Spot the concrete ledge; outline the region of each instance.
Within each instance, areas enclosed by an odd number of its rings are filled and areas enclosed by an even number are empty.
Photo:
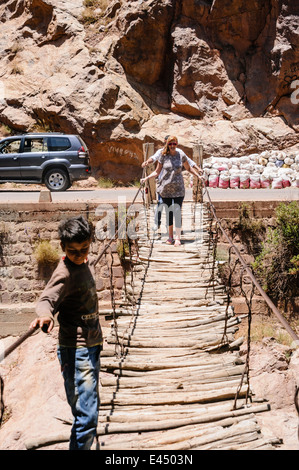
[[[34,203],[10,202],[0,203],[0,211],[11,213],[17,212],[19,213],[46,212],[51,213],[64,212],[85,212],[92,211],[99,207],[109,204],[116,208],[118,207],[118,202],[105,201],[89,202],[79,202],[42,202]],[[248,206],[250,212],[253,217],[271,217],[273,216],[278,205],[283,202],[290,202],[292,201],[278,200],[267,200],[247,201],[243,200],[229,201],[224,200],[222,201],[218,200],[213,202],[218,218],[226,218],[230,217],[237,218],[239,215],[239,210],[243,203]],[[132,204],[128,202],[126,204],[128,208]]]
[[[238,218],[240,213],[240,209],[244,203],[248,207],[250,216],[256,218],[267,218],[275,216],[275,211],[279,204],[283,202],[289,202],[287,201],[271,201],[265,200],[267,201],[217,201],[213,202],[216,211],[217,217],[222,218]]]
[[[86,209],[86,207],[96,207],[102,204],[107,204],[104,202],[94,202],[90,203],[82,202],[69,202],[34,202],[30,203],[26,202],[10,202],[0,203],[0,210],[15,211],[45,211],[54,212],[60,209],[64,211],[68,210],[73,210]],[[117,207],[117,202],[115,204]]]
[[[0,323],[1,327],[0,334],[0,339],[9,336],[18,337],[22,335],[28,331],[31,321],[36,318],[35,303],[27,303],[22,305],[16,304],[2,304],[0,307]],[[110,303],[101,302],[99,306],[99,313],[101,325],[102,326],[110,327],[111,321],[105,321],[105,315],[107,315],[107,310],[112,311]]]
[[[118,202],[105,201],[91,202],[77,202],[39,202],[35,203],[21,202],[10,202],[0,203],[0,211],[13,213],[14,212],[36,212],[55,212],[59,211],[64,212],[76,212],[83,211],[94,210],[98,207],[103,206],[108,204],[116,208],[118,207]],[[132,204],[128,201],[125,205],[129,206]]]
[[[0,308],[0,322],[1,328],[0,339],[9,336],[19,336],[23,334],[28,331],[31,321],[36,317],[35,310],[35,304],[25,304],[21,305],[17,304],[10,304],[4,305],[2,304]]]

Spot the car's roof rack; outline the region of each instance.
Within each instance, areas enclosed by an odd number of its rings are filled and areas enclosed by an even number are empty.
[[[25,133],[21,135],[65,135],[64,133],[58,132],[43,132],[45,133],[39,132],[41,133],[35,132],[27,132],[29,133]]]
[[[68,134],[57,132],[51,132],[39,133],[33,132],[29,132],[27,133],[20,133],[12,135],[4,136],[5,137],[0,137],[0,140],[7,139],[11,139],[23,136],[57,136],[68,135]]]

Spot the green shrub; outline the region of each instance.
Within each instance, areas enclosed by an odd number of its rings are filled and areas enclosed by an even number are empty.
[[[297,201],[294,201],[288,204],[280,204],[276,211],[278,225],[278,229],[281,233],[283,239],[290,247],[293,251],[299,250],[299,205]]]
[[[296,200],[288,204],[281,203],[276,210],[276,228],[268,229],[266,239],[262,244],[262,248],[260,253],[256,258],[253,267],[255,273],[259,279],[264,289],[273,300],[285,302],[286,307],[288,302],[299,293],[299,204]]]
[[[119,257],[122,263],[125,259],[125,257],[126,257],[130,255],[129,242],[128,240],[118,240],[117,243],[117,252]]]
[[[299,273],[299,255],[295,256],[290,260],[291,266],[289,270],[289,274],[294,275],[298,275]]]

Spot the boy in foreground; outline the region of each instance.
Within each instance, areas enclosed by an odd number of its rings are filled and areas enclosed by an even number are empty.
[[[99,403],[98,386],[100,363],[100,352],[102,348],[102,334],[99,321],[98,304],[94,275],[94,265],[87,259],[92,237],[92,230],[89,224],[83,217],[79,216],[63,221],[60,225],[58,231],[62,249],[65,253],[44,290],[36,306],[37,318],[30,324],[31,329],[37,326],[50,333],[54,326],[54,315],[58,312],[59,331],[58,346],[57,350],[65,385],[66,395],[74,417],[70,440],[70,450],[89,450],[96,435]]]

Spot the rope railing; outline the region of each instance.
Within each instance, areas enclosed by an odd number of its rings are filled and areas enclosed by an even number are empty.
[[[112,237],[109,243],[107,243],[101,252],[96,259],[95,264],[95,266],[99,262],[106,252],[111,245],[113,241],[117,238],[118,233],[123,229],[124,225],[126,225],[127,221],[127,218],[128,217],[124,218],[122,222],[116,231],[114,235],[114,237]],[[132,204],[132,206],[135,202],[141,190],[142,186],[140,186],[137,191],[133,199]]]
[[[239,250],[227,234],[217,216],[215,208],[210,197],[209,192],[207,188],[203,182],[205,190],[204,194],[207,195],[209,207],[212,214],[218,226],[224,237],[236,254],[243,268],[247,273],[255,287],[279,321],[281,323],[293,340],[293,346],[298,348],[299,344],[299,338],[295,331],[291,327],[287,321],[270,298],[263,289],[250,268],[245,261]]]
[[[276,317],[291,337],[293,341],[291,346],[295,349],[299,347],[299,337],[289,324],[270,298],[263,289],[244,259],[237,247],[230,238],[223,227],[216,213],[216,211],[205,183],[201,182],[202,196],[201,201],[206,194],[208,201],[208,208],[211,215],[209,229],[209,253],[212,248],[213,262],[212,273],[209,281],[214,281],[213,279],[215,268],[215,258],[219,233],[220,231],[229,245],[229,257],[228,261],[230,272],[229,274],[227,296],[226,317],[223,336],[223,343],[225,343],[226,329],[226,324],[228,317],[228,308],[231,302],[232,293],[231,286],[232,275],[238,263],[241,264],[240,283],[241,292],[246,302],[248,310],[247,350],[244,370],[242,374],[241,379],[236,391],[234,403],[234,410],[237,406],[237,400],[246,376],[247,381],[246,404],[249,398],[251,401],[250,390],[249,363],[250,359],[251,337],[252,307],[252,301],[255,290],[257,290],[264,300],[270,310],[274,313]],[[249,297],[244,290],[242,280],[245,271],[247,273],[252,283],[252,287]],[[296,386],[294,400],[296,408],[299,416],[299,387]],[[230,265],[231,259],[231,253],[233,250],[236,254],[236,258],[233,269]],[[216,223],[215,235],[213,229],[213,219]],[[299,435],[299,426],[298,428],[298,437]]]

